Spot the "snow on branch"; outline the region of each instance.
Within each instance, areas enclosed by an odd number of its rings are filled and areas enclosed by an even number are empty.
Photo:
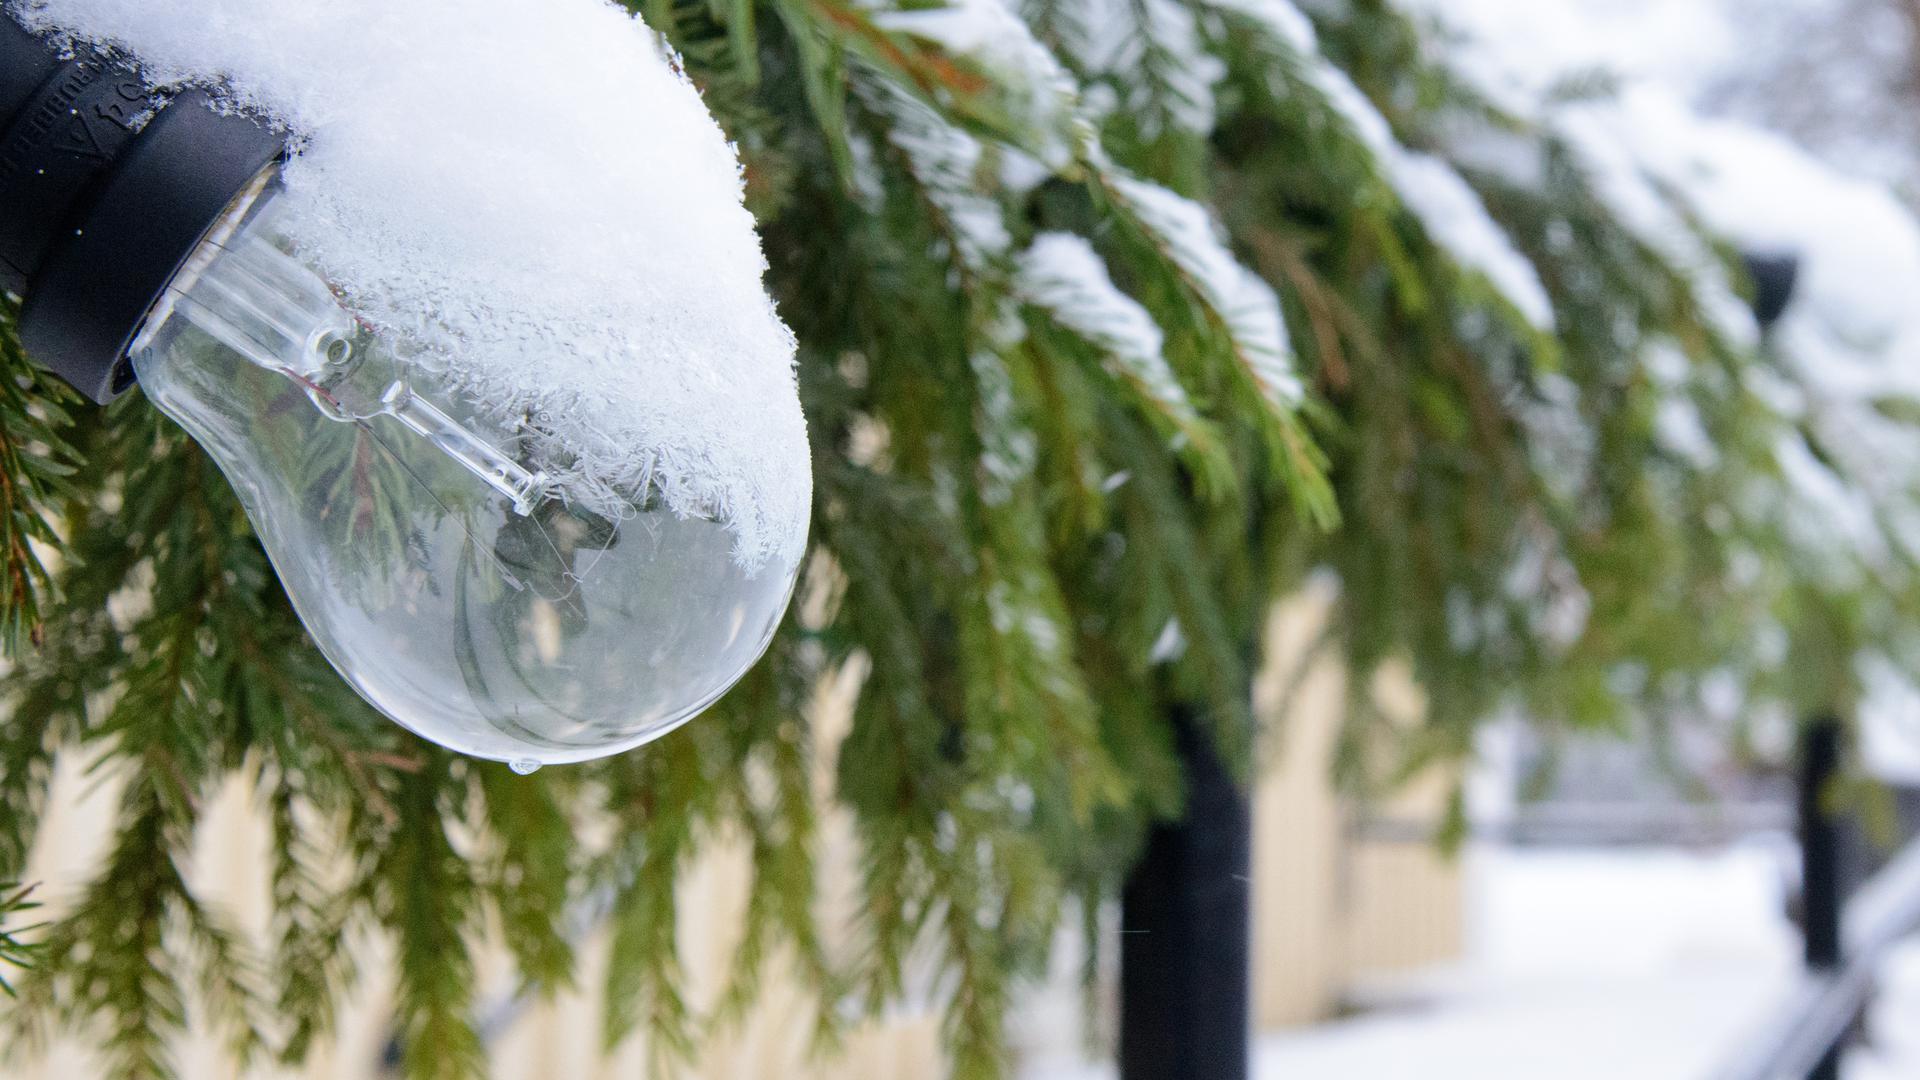
[[[930,107],[888,83],[875,83],[862,86],[862,93],[891,121],[886,138],[904,155],[913,176],[942,221],[963,266],[976,273],[984,271],[994,261],[1005,256],[1011,245],[1002,207],[983,191],[976,179],[984,149],[979,139],[945,120]]]
[[[1194,417],[1192,405],[1162,353],[1164,334],[1144,307],[1114,286],[1105,265],[1088,241],[1074,234],[1045,231],[1020,256],[1015,286],[1023,300],[1048,312],[1060,324],[1103,350],[1121,374],[1183,425]]]
[[[1290,344],[1277,295],[1264,281],[1236,260],[1227,247],[1215,220],[1204,207],[1163,187],[1110,170],[1101,177],[1108,191],[1130,214],[1222,322],[1247,373],[1269,404],[1284,412],[1292,412],[1304,398],[1304,388],[1293,366]]]
[[[1059,325],[1100,350],[1107,372],[1135,400],[1193,469],[1204,490],[1221,493],[1233,486],[1232,470],[1216,428],[1197,411],[1164,353],[1165,334],[1145,307],[1114,285],[1106,264],[1086,239],[1070,232],[1042,232],[1019,257],[1014,284],[1018,299],[1044,312]]]
[[[1510,237],[1494,221],[1475,192],[1450,164],[1432,155],[1397,148],[1383,159],[1391,181],[1406,207],[1419,218],[1430,239],[1448,251],[1463,269],[1478,273],[1535,328],[1549,332],[1555,324],[1551,300],[1532,263],[1515,248]]]
[[[1192,10],[1175,0],[1063,0],[1058,20],[1062,25],[1065,51],[1088,73],[1108,78],[1121,92],[1115,107],[1139,116],[1149,132],[1161,118],[1180,129],[1203,134],[1212,130],[1215,120],[1214,86],[1224,74],[1224,64],[1204,48]]]
[[[873,22],[885,29],[935,43],[949,53],[968,59],[990,75],[1008,99],[1013,120],[1029,138],[1022,145],[1049,167],[1059,168],[1072,159],[1076,148],[1077,92],[1074,82],[1054,56],[1034,36],[1027,24],[1002,0],[948,0],[943,4],[876,11]]]
[[[1251,19],[1282,44],[1303,57],[1316,55],[1318,47],[1317,34],[1310,19],[1289,0],[1205,0],[1210,6]]]
[[[1553,305],[1536,269],[1489,214],[1478,195],[1448,163],[1432,155],[1411,150],[1399,143],[1386,120],[1344,72],[1318,57],[1307,67],[1312,80],[1378,161],[1385,177],[1408,210],[1418,219],[1432,241],[1447,251],[1462,269],[1479,274],[1534,327],[1550,331],[1554,324]]]

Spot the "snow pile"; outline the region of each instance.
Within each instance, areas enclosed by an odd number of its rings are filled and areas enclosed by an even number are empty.
[[[809,455],[792,366],[794,343],[761,284],[765,261],[743,200],[739,161],[697,94],[640,22],[601,0],[551,0],[536,7],[505,0],[26,0],[14,9],[35,28],[119,47],[140,59],[155,85],[199,84],[284,126],[296,154],[285,167],[284,226],[308,262],[332,281],[362,317],[386,333],[413,339],[460,390],[504,422],[536,415],[552,441],[544,464],[566,496],[605,513],[654,488],[672,512],[717,517],[731,527],[742,566],[797,562],[804,547],[810,500]]]

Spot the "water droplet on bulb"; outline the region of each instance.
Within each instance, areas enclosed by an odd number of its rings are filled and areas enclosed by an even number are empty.
[[[541,763],[532,759],[524,758],[515,760],[510,763],[510,768],[516,773],[523,776],[532,774],[541,767]]]

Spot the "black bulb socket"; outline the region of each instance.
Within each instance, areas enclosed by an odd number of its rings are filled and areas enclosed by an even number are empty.
[[[284,152],[284,138],[254,118],[223,107],[204,89],[160,90],[151,86],[131,59],[87,46],[67,48],[29,32],[9,15],[0,14],[0,288],[21,298],[17,332],[26,354],[103,405],[136,381],[128,350],[167,284],[237,196]]]

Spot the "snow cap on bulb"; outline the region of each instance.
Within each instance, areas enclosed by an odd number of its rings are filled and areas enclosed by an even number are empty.
[[[796,564],[804,548],[811,498],[810,462],[793,370],[794,342],[762,285],[765,262],[744,198],[739,158],[691,85],[641,22],[602,0],[547,0],[536,15],[512,0],[19,0],[9,9],[31,29],[73,43],[109,46],[136,58],[151,91],[198,88],[227,110],[252,112],[278,127],[292,152],[283,167],[282,229],[365,322],[417,346],[413,360],[443,375],[475,408],[508,425],[526,420],[559,494],[591,511],[615,512],[651,492],[671,512],[725,521],[742,565]]]

